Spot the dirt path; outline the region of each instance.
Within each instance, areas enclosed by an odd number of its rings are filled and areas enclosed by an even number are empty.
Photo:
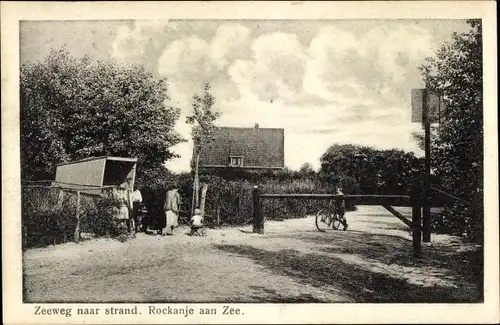
[[[480,292],[476,285],[480,279],[473,252],[475,247],[461,244],[454,238],[447,236],[433,236],[433,243],[423,248],[423,259],[416,261],[411,258],[411,238],[403,223],[390,215],[382,208],[364,206],[348,215],[350,226],[348,231],[332,231],[322,234],[315,229],[313,217],[266,223],[266,235],[251,234],[251,227],[230,228],[209,230],[207,237],[186,237],[187,229],[181,228],[172,238],[138,234],[136,239],[123,243],[109,239],[90,240],[79,244],[70,243],[41,249],[32,249],[24,252],[25,298],[27,302],[288,302],[456,302],[479,301]],[[401,208],[401,212],[408,214],[409,210]]]

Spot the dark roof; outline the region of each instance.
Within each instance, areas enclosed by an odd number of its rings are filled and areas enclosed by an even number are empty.
[[[230,156],[243,156],[244,167],[249,168],[284,168],[284,129],[274,128],[261,128],[257,127],[251,128],[223,127],[217,127],[213,133],[213,140],[204,146],[201,151],[200,156],[200,167],[219,167],[228,166]]]
[[[68,165],[73,164],[90,161],[104,159],[116,161],[135,162],[137,162],[137,158],[120,157],[112,156],[100,156],[98,157],[91,157],[85,158],[78,160],[67,162],[57,164],[56,166]]]

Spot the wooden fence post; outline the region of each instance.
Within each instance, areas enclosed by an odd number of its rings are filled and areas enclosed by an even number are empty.
[[[422,233],[421,235],[422,228],[421,221],[422,223],[421,214],[421,206],[422,208],[421,199],[421,193],[419,184],[414,184],[411,191],[412,211],[412,226],[413,248],[413,253],[414,257],[420,257],[421,251],[421,245]]]
[[[77,244],[79,242],[80,238],[80,202],[81,196],[80,191],[76,191],[77,195],[76,214],[76,224],[74,234],[74,240]]]
[[[431,147],[430,149],[431,141],[431,118],[429,110],[429,104],[427,98],[429,97],[427,86],[423,93],[423,110],[424,138],[424,167],[423,192],[423,199],[421,205],[423,208],[423,225],[422,229],[423,233],[423,242],[431,242],[431,227],[432,229],[430,212],[431,204],[430,199],[431,195],[430,191],[431,163],[430,157],[431,153]]]
[[[207,184],[203,184],[201,190],[200,207],[201,214],[204,218],[205,214],[205,207],[206,197],[208,186]]]
[[[219,227],[221,226],[220,211],[220,206],[218,206],[216,210],[216,218],[217,226]]]
[[[264,220],[263,215],[261,210],[260,199],[260,190],[259,186],[254,186],[253,191],[253,233],[257,233],[262,234],[264,233]]]
[[[58,200],[56,205],[56,209],[62,209],[64,200],[64,192],[62,188],[59,188],[58,196]]]

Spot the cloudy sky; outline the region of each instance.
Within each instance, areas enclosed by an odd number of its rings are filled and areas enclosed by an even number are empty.
[[[246,20],[179,20],[171,21],[151,20],[146,21],[52,21],[22,22],[20,28],[21,62],[43,60],[50,49],[65,46],[75,56],[89,55],[96,60],[111,58],[127,62],[141,63],[158,77],[168,77],[170,104],[181,108],[182,115],[177,124],[178,132],[189,138],[189,128],[185,123],[185,116],[190,113],[190,99],[194,93],[200,91],[205,80],[211,83],[216,100],[216,106],[223,114],[217,125],[251,127],[256,123],[263,127],[279,127],[285,129],[285,164],[295,170],[307,161],[318,168],[320,155],[333,143],[351,143],[371,146],[382,149],[397,148],[421,154],[411,138],[411,132],[421,128],[410,122],[410,90],[422,86],[418,66],[455,32],[467,31],[468,25],[462,20]],[[183,157],[172,161],[166,166],[175,171],[188,171],[192,145],[189,141],[174,150]]]

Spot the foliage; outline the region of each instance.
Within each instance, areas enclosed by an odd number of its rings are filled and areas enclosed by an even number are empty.
[[[305,176],[311,176],[315,175],[315,172],[311,163],[307,162],[300,167],[298,173]]]
[[[191,200],[193,189],[192,177],[190,173],[174,174],[166,171],[158,176],[155,183],[147,183],[139,188],[142,194],[143,200],[148,212],[145,222],[153,229],[159,229],[165,227],[165,214],[164,207],[167,191],[174,189],[179,189],[179,193],[181,196],[181,203],[182,217],[187,216],[186,212],[191,211]]]
[[[122,204],[118,201],[109,197],[99,197],[82,195],[81,214],[82,212],[82,232],[92,233],[97,236],[102,236],[114,233],[113,232],[112,225],[113,216],[112,212],[114,208]]]
[[[483,132],[482,43],[482,28],[480,20],[469,20],[471,28],[469,32],[459,34],[454,33],[452,43],[445,43],[434,56],[427,59],[425,64],[421,67],[422,75],[427,86],[431,90],[444,95],[444,113],[432,141],[431,148],[432,167],[435,171],[440,187],[456,196],[472,203],[466,210],[462,205],[450,206],[448,212],[440,222],[447,223],[450,229],[457,228],[457,232],[465,232],[468,236],[478,239],[482,238],[483,164]],[[476,225],[472,227],[465,226],[471,222]]]
[[[176,178],[176,176],[166,168],[163,166],[157,166],[143,171],[141,178],[136,181],[136,186],[141,192],[151,190],[157,190],[155,189],[165,190],[169,187],[175,187],[175,184],[172,184]]]
[[[211,94],[209,83],[205,83],[203,93],[202,95],[194,94],[192,105],[193,111],[193,115],[187,117],[186,122],[187,123],[192,125],[192,136],[194,147],[193,158],[191,161],[192,167],[194,170],[194,182],[192,194],[192,206],[191,214],[194,210],[193,207],[199,207],[199,160],[201,150],[205,144],[213,140],[213,131],[215,127],[214,123],[221,113],[212,107],[215,103],[215,97]]]
[[[252,190],[255,185],[259,185],[263,192],[274,193],[331,193],[335,190],[328,183],[324,183],[314,176],[304,176],[299,173],[286,170],[273,172],[267,171],[252,172],[233,169],[234,173],[227,171],[205,173],[200,176],[200,181],[208,185],[206,208],[206,212],[212,223],[223,225],[239,225],[252,223]],[[155,212],[149,213],[152,219],[153,228],[162,228],[164,216],[163,206],[167,188],[178,188],[182,198],[181,211],[181,222],[185,222],[192,203],[190,199],[193,187],[191,173],[174,175],[161,186],[152,191],[143,192],[144,200],[150,212],[155,207]],[[328,206],[328,202],[323,200],[312,200],[280,199],[263,201],[262,211],[268,220],[281,220],[289,218],[299,218],[316,213],[320,209]],[[353,206],[348,206],[347,210],[355,210]]]
[[[215,104],[215,98],[211,93],[211,88],[209,83],[205,83],[202,95],[196,94],[194,95],[192,104],[193,114],[186,118],[186,123],[193,125],[192,126],[192,136],[195,147],[195,152],[199,152],[201,147],[206,143],[210,141],[215,120],[222,114],[212,106]]]
[[[252,194],[253,187],[257,184],[246,179],[234,180],[228,180],[214,176],[204,176],[203,181],[209,185],[207,193],[207,213],[215,219],[219,216],[221,225],[230,225],[251,224],[253,215]],[[262,202],[262,212],[267,220],[282,220],[290,218],[301,218],[315,213],[328,205],[328,201],[316,200],[278,199],[274,200],[266,200]],[[292,179],[262,178],[258,183],[263,193],[331,193],[330,189],[324,188],[320,183],[315,180],[306,178],[300,179]]]
[[[81,58],[72,58],[66,49],[52,51],[43,62],[22,64],[20,73],[21,157],[22,175],[23,179],[53,179],[56,164],[91,156],[113,155],[138,158],[138,178],[142,171],[159,166],[175,155],[169,148],[183,140],[174,130],[175,121],[179,118],[179,109],[166,106],[168,98],[166,80],[157,80],[141,66],[121,64],[113,61],[93,62],[87,57]]]
[[[321,163],[321,168],[319,172],[319,176],[323,181],[332,184],[333,187],[340,186],[346,194],[382,194],[403,195],[408,194],[412,183],[419,179],[420,175],[418,171],[421,161],[414,154],[395,149],[387,150],[378,150],[368,147],[364,147],[353,145],[343,145],[335,144],[330,146],[320,159]]]
[[[21,195],[22,208],[23,248],[42,246],[66,242],[73,239],[76,223],[76,214],[77,200],[76,193],[65,191],[61,197],[59,188],[41,187],[23,187]],[[112,208],[118,206],[119,203],[112,199],[107,197],[93,196],[82,194],[80,200],[80,209],[81,231],[84,233],[89,233],[99,236],[109,234],[110,230],[112,215]]]

